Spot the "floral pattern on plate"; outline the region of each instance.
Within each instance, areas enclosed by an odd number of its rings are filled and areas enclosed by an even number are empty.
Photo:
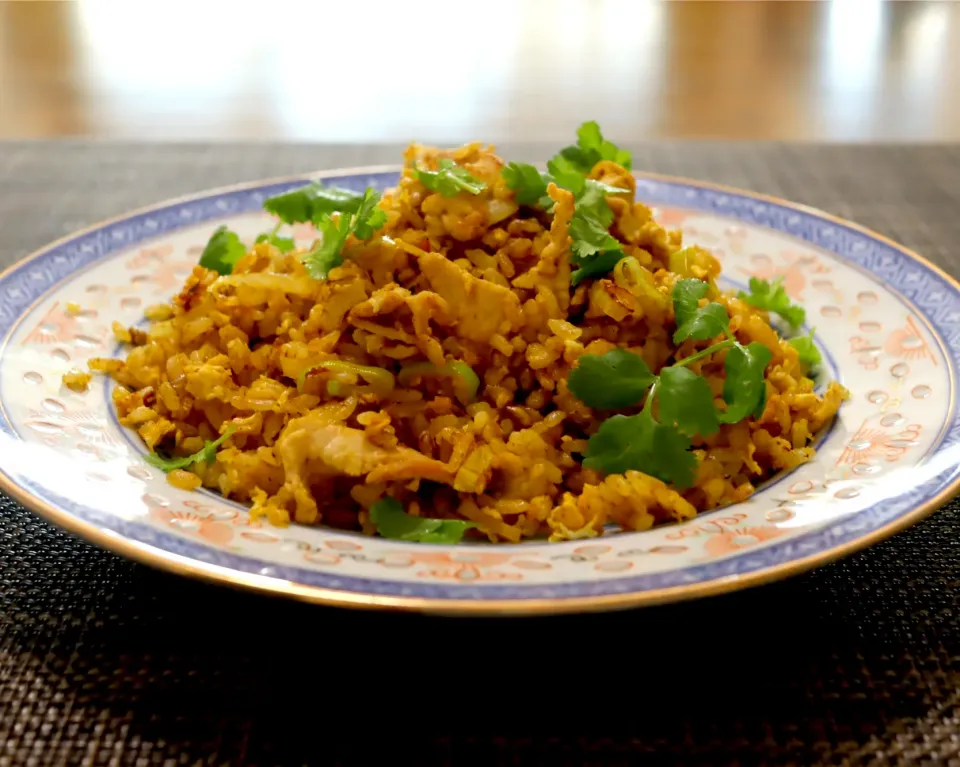
[[[51,246],[0,277],[0,461],[7,487],[57,522],[156,564],[250,584],[251,573],[263,588],[326,600],[438,609],[559,610],[570,604],[628,604],[702,593],[788,571],[808,559],[841,553],[895,525],[952,488],[957,474],[956,360],[960,346],[960,296],[950,279],[894,245],[857,228],[787,204],[689,182],[639,176],[637,196],[655,206],[662,221],[684,230],[685,240],[709,247],[723,264],[726,287],[744,287],[751,276],[782,279],[793,300],[803,305],[826,359],[826,375],[841,379],[853,396],[821,438],[816,460],[766,484],[748,502],[705,514],[686,524],[559,544],[438,546],[379,540],[322,528],[277,528],[250,520],[243,506],[206,492],[179,492],[143,460],[140,440],[119,426],[110,407],[110,382],[99,379],[82,395],[61,386],[61,374],[95,356],[118,354],[109,325],[139,323],[146,306],[169,299],[186,276],[215,225],[224,223],[250,239],[273,224],[260,209],[264,197],[297,185],[295,181],[230,188],[134,214]],[[395,171],[330,174],[329,182],[356,189],[395,183]],[[308,226],[293,232],[304,243],[315,235]]]

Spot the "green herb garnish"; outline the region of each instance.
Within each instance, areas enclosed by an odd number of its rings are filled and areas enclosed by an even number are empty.
[[[765,369],[773,356],[762,343],[740,344],[729,330],[729,319],[723,306],[714,302],[701,308],[698,301],[706,294],[708,286],[696,280],[679,280],[673,290],[673,303],[678,325],[685,338],[703,340],[723,334],[728,337],[653,374],[641,356],[619,348],[602,355],[583,355],[568,377],[569,390],[588,406],[600,409],[620,409],[644,403],[642,411],[635,415],[616,415],[605,420],[589,441],[582,465],[607,473],[621,473],[628,470],[641,471],[683,489],[693,484],[697,463],[691,451],[693,436],[707,437],[717,432],[721,423],[735,423],[751,415],[758,418],[766,403]],[[717,409],[708,380],[687,368],[691,363],[726,349],[724,394],[725,410]]]
[[[703,307],[699,307],[699,300],[704,297],[708,289],[708,283],[694,278],[678,280],[674,287],[673,296],[677,329],[673,337],[674,343],[679,344],[686,340],[705,340],[727,332],[729,328],[729,317],[725,308],[719,303],[711,302]]]
[[[475,178],[465,169],[455,164],[451,159],[439,159],[437,171],[424,170],[414,167],[414,173],[417,179],[426,187],[444,197],[452,197],[463,191],[476,195],[482,192],[486,187],[485,183]]]
[[[720,416],[720,421],[729,424],[736,423],[749,416],[759,417],[763,412],[766,402],[766,384],[763,372],[773,357],[771,351],[758,341],[745,346],[736,343],[727,353],[725,364],[726,379],[724,384],[723,397],[728,407]]]
[[[247,249],[236,233],[228,229],[225,225],[221,225],[215,231],[208,241],[200,257],[199,264],[208,269],[216,271],[222,275],[230,275],[237,262],[246,255]]]
[[[547,166],[551,179],[560,187],[566,189],[578,197],[584,193],[587,179],[584,174],[568,159],[559,154],[548,160]]]
[[[336,212],[355,213],[361,206],[365,194],[335,187],[326,187],[320,180],[303,187],[266,199],[263,206],[265,210],[277,216],[283,223],[290,224],[310,222],[316,222],[321,216]]]
[[[552,212],[553,202],[545,192],[550,181],[571,192],[575,199],[575,210],[570,224],[572,272],[570,281],[574,287],[584,279],[608,274],[625,254],[621,243],[608,232],[615,216],[606,201],[606,195],[621,194],[627,191],[586,177],[596,163],[602,160],[612,160],[630,169],[630,154],[603,139],[596,122],[582,124],[578,132],[578,144],[564,149],[547,163],[548,173],[544,174],[531,164],[511,162],[501,173],[514,193],[518,204],[539,207],[548,213]]]
[[[569,233],[572,240],[572,252],[575,262],[581,263],[600,253],[612,251],[622,252],[622,246],[609,232],[602,219],[592,212],[576,210],[569,227]]]
[[[514,191],[516,202],[521,205],[532,206],[541,202],[547,194],[547,187],[552,178],[547,174],[543,173],[531,164],[512,162],[500,171],[509,188]]]
[[[630,171],[632,164],[631,154],[627,151],[621,149],[611,142],[604,139],[598,124],[594,121],[589,121],[581,125],[577,132],[578,140],[577,144],[564,148],[560,153],[574,167],[583,174],[588,174],[599,161],[606,160],[614,162]]]
[[[271,232],[261,234],[255,239],[255,244],[266,243],[272,245],[285,254],[291,251],[295,248],[295,240],[292,238],[286,238],[278,236],[278,232],[283,222],[277,224]]]
[[[609,273],[625,255],[622,244],[608,232],[615,216],[604,198],[608,195],[625,191],[593,180],[585,180],[576,199],[574,212],[569,228],[571,240],[571,262],[578,268],[570,275],[573,287],[587,277],[597,277]]]
[[[590,439],[582,466],[609,474],[637,470],[681,488],[693,485],[697,468],[697,459],[690,450],[691,441],[674,428],[656,422],[647,409],[634,416],[616,415],[605,420]]]
[[[814,331],[812,328],[808,335],[800,336],[788,339],[788,343],[798,351],[800,362],[808,368],[813,368],[822,364],[822,356],[814,341]]]
[[[411,516],[405,512],[401,503],[394,498],[386,497],[374,503],[369,509],[369,519],[375,525],[380,536],[384,538],[425,543],[433,543],[452,544],[460,542],[467,530],[478,526],[474,523],[460,520],[437,519]]]
[[[684,367],[674,365],[663,369],[660,374],[660,384],[657,390],[658,418],[662,423],[673,426],[684,435],[692,437],[698,434],[702,436],[709,436],[719,431],[718,411],[714,404],[713,394],[707,379]]]
[[[571,286],[576,287],[583,279],[599,277],[610,273],[625,254],[618,250],[612,250],[600,254],[592,258],[583,260],[579,263],[578,268],[571,273]]]
[[[782,278],[778,278],[772,282],[754,277],[749,280],[750,293],[740,291],[737,296],[753,306],[762,309],[778,314],[794,328],[800,327],[805,322],[805,309],[792,303],[782,283]]]
[[[330,214],[322,214],[314,222],[321,235],[321,239],[311,251],[304,255],[303,262],[310,276],[319,280],[326,280],[331,270],[343,264],[342,251],[348,237],[352,233],[358,240],[367,240],[386,223],[387,217],[386,212],[377,206],[381,197],[375,190],[368,188],[364,193],[354,213],[341,212],[336,222]]]
[[[623,349],[614,349],[602,355],[583,355],[568,376],[568,387],[578,398],[591,407],[605,409],[617,409],[629,407],[640,402],[649,387],[658,378],[650,370],[645,361],[638,355]]]
[[[184,469],[193,464],[200,462],[210,464],[215,461],[217,450],[235,431],[235,427],[231,424],[219,438],[213,441],[206,441],[205,446],[192,455],[178,458],[166,458],[155,453],[146,454],[145,460],[151,465],[167,473],[179,469]]]

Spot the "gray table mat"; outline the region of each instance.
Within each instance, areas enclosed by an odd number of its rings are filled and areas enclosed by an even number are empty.
[[[839,764],[960,763],[960,617],[956,612],[960,562],[960,505],[953,503],[916,527],[864,553],[786,582],[700,602],[607,615],[512,621],[475,621],[357,613],[283,602],[192,582],[142,567],[80,543],[0,496],[0,765],[359,764],[406,760],[416,764]],[[54,238],[131,208],[221,184],[336,167],[397,162],[400,146],[126,144],[66,141],[0,143],[0,267],[11,263]],[[954,274],[960,271],[960,146],[826,146],[778,144],[660,142],[633,146],[636,168],[717,181],[806,203],[861,223],[906,244]],[[542,162],[554,146],[500,146],[512,158]]]

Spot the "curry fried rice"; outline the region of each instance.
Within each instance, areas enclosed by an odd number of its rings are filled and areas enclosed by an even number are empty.
[[[543,535],[554,541],[600,536],[609,525],[637,531],[748,498],[760,481],[811,459],[813,437],[835,414],[848,393],[835,381],[818,390],[809,372],[820,360],[810,335],[788,336],[804,322],[778,282],[752,281],[750,292],[728,293],[718,289],[719,262],[704,248],[682,245],[680,231],[667,231],[636,199],[629,154],[603,139],[596,125],[588,122],[542,172],[532,166],[505,162],[481,143],[448,150],[411,145],[396,189],[360,193],[313,184],[266,201],[278,225],[250,246],[221,226],[173,302],[148,309],[148,331],[115,326],[116,337],[130,347],[123,359],[93,359],[89,367],[116,380],[113,398],[122,425],[135,429],[172,485],[186,489],[205,487],[251,505],[251,514],[277,525],[318,523],[411,541],[453,542],[466,538],[513,542]],[[282,227],[311,221],[320,235],[310,248],[295,247]]]

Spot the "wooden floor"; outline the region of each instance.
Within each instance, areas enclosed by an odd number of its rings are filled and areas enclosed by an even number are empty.
[[[57,2],[0,0],[0,137],[88,136],[139,139],[290,139],[328,141],[566,140],[580,121],[596,118],[612,138],[703,137],[826,140],[960,140],[960,2],[881,2],[877,0],[835,0],[831,2],[646,2],[642,0],[373,0],[353,3],[324,0],[100,0]]]

